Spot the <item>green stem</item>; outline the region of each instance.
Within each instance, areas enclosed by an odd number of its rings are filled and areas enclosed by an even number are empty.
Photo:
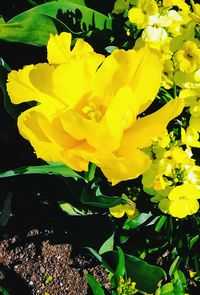
[[[175,84],[174,83],[173,88],[174,98],[178,97],[177,96],[177,85]]]
[[[94,177],[95,172],[96,168],[96,165],[95,164],[90,162],[89,164],[89,168],[87,173],[86,174],[86,178],[89,183]]]

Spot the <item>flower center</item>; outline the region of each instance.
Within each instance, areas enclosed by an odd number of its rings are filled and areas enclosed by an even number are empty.
[[[86,118],[93,121],[98,122],[101,120],[103,114],[102,113],[100,109],[98,109],[96,104],[94,104],[96,103],[92,101],[87,104],[89,105],[87,105],[82,108],[82,112],[84,113]]]

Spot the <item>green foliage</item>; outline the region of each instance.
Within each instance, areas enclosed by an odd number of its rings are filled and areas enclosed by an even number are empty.
[[[85,6],[83,1],[71,1],[61,0],[59,1],[54,1],[36,6],[12,18],[6,23],[0,23],[0,40],[12,42],[19,42],[39,46],[46,45],[49,38],[50,33],[54,34],[63,31],[72,32],[77,35],[79,35],[83,32],[90,32],[97,29],[101,30],[106,28],[111,29],[113,25],[110,18],[100,13]]]
[[[32,166],[27,166],[19,168],[13,169],[15,170],[10,170],[5,172],[1,172],[0,174],[0,178],[12,177],[15,176],[25,174],[43,174],[56,175],[60,175],[66,177],[82,178],[81,175],[80,175],[65,165],[60,163],[52,163],[48,165]]]
[[[102,287],[100,286],[102,285],[98,282],[96,280],[92,275],[88,274],[85,276],[87,281],[88,282],[90,287],[92,290],[94,295],[105,295],[105,293]]]

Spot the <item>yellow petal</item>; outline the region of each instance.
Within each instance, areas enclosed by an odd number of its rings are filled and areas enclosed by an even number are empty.
[[[149,168],[151,161],[149,157],[144,153],[141,151],[136,149],[132,150],[127,149],[127,153],[123,155],[119,156],[112,155],[108,155],[108,157],[103,157],[99,161],[98,165],[99,165],[102,171],[109,181],[114,185],[122,181],[123,181],[136,178]]]
[[[52,76],[54,71],[54,67],[44,63],[45,64],[30,65],[26,66],[22,69],[18,71],[11,71],[8,75],[7,90],[12,102],[16,104],[24,102],[32,101],[36,101],[42,103],[46,103],[49,110],[54,108],[55,110],[59,108],[63,105],[61,101],[54,95],[53,91]]]
[[[124,216],[125,212],[124,211],[124,206],[122,205],[119,205],[109,208],[110,214],[116,218],[120,218]]]
[[[178,98],[173,100],[172,100],[166,104],[159,110],[149,115],[137,120],[133,126],[127,130],[126,130],[122,139],[121,146],[123,148],[136,148],[134,147],[144,148],[150,146],[152,142],[152,137],[160,137],[165,131],[165,129],[170,121],[171,120],[179,115],[183,109],[184,105],[183,99]]]
[[[52,64],[60,64],[68,62],[70,57],[71,37],[71,33],[62,32],[60,35],[56,35],[50,34],[50,36],[49,40],[47,44],[47,58],[49,63]]]
[[[92,84],[96,70],[102,61],[104,57],[98,54],[93,54],[85,58],[76,59],[71,63],[59,65],[54,72],[53,75],[54,92],[65,104],[72,107],[81,99],[83,95],[87,95],[91,90]],[[87,99],[87,96],[84,98]]]
[[[18,118],[18,126],[20,134],[26,139],[29,140],[34,149],[36,154],[38,158],[42,158],[43,160],[53,162],[62,162],[62,158],[60,155],[60,149],[58,146],[51,142],[42,129],[40,125],[40,121],[44,116],[41,111],[40,113],[40,107],[42,106],[37,106],[39,107],[32,108],[22,113]]]
[[[144,47],[138,51],[134,63],[134,67],[132,67],[133,74],[132,78],[130,82],[130,86],[131,86],[134,94],[134,98],[139,101],[138,102],[140,106],[139,113],[141,113],[148,108],[151,103],[153,102],[159,89],[161,84],[162,72],[163,66],[159,54],[153,50],[148,47]],[[150,79],[151,76],[154,79]]]
[[[72,38],[71,33],[63,32],[59,35],[55,35],[51,34],[47,45],[47,58],[49,63],[52,64],[61,64],[70,62],[70,58],[71,59],[75,57],[79,57],[85,54],[93,52],[93,48],[86,42],[82,39],[78,39],[73,49],[71,51],[71,40]]]

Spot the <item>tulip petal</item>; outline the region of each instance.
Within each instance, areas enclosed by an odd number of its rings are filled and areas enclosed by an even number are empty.
[[[136,178],[140,175],[150,167],[151,161],[149,157],[143,152],[139,150],[135,149],[133,150],[127,150],[127,154],[116,156],[112,154],[112,156],[110,155],[106,158],[107,157],[103,158],[99,161],[99,167],[100,165],[102,171],[109,181],[114,185],[122,181],[123,181]]]
[[[149,115],[142,118],[138,119],[132,127],[126,130],[122,139],[121,145],[122,149],[127,148],[131,149],[136,147],[140,148],[144,148],[150,146],[152,142],[152,138],[161,136],[165,130],[170,120],[176,117],[182,112],[184,105],[184,100],[180,98],[175,98],[177,99],[172,100],[166,104],[159,110]]]

